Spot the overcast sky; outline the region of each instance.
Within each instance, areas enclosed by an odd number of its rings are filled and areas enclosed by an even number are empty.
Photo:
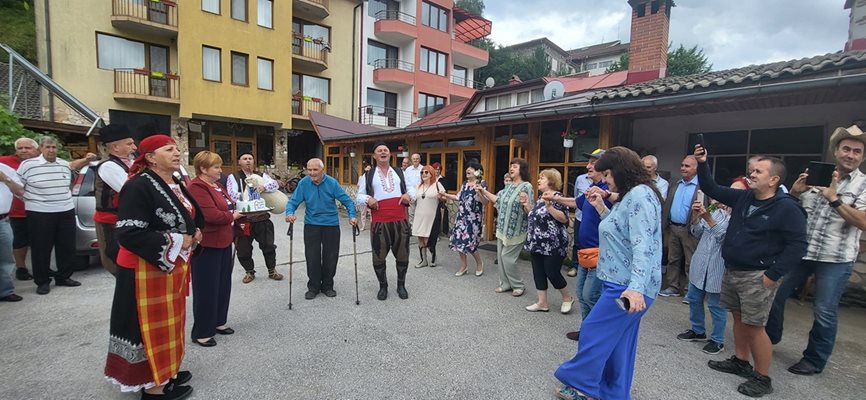
[[[696,45],[703,49],[716,70],[808,57],[842,50],[847,39],[849,10],[843,10],[844,0],[677,0],[671,16],[670,41],[676,46],[682,44],[688,47]],[[613,40],[630,41],[630,8],[625,0],[485,0],[485,17],[493,21],[492,41],[505,45],[515,44],[545,36],[566,50]]]

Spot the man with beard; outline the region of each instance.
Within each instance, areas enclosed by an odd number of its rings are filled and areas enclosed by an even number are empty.
[[[128,171],[132,161],[130,157],[136,149],[131,133],[125,125],[109,124],[100,130],[99,136],[108,153],[108,158],[102,161],[96,166],[95,191],[96,211],[93,218],[95,222],[101,262],[104,268],[113,275],[116,275],[116,260],[119,249],[115,232],[115,225],[117,221],[117,209],[120,190],[128,178]]]

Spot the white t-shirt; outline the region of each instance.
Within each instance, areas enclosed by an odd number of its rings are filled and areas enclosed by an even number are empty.
[[[412,199],[416,199],[416,193],[417,187],[421,182],[421,171],[424,166],[419,164],[417,168],[413,166],[408,167],[404,172],[404,178],[406,179],[406,183],[407,191]]]
[[[50,213],[65,212],[74,208],[70,186],[73,174],[67,161],[58,158],[53,162],[48,162],[42,155],[38,157],[26,160],[22,162],[17,172],[20,177],[25,190],[23,200],[27,211]]]
[[[5,183],[0,183],[0,214],[8,214],[11,208],[13,198],[13,194],[9,188]],[[0,170],[10,179],[14,182],[20,185],[22,184],[20,179],[16,171],[7,165],[0,163]]]

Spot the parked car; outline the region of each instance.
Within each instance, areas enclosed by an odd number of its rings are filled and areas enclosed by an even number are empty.
[[[95,211],[95,175],[97,162],[92,162],[79,171],[72,183],[71,189],[73,198],[75,214],[76,228],[75,241],[76,269],[86,269],[90,264],[90,257],[98,255],[99,247],[93,218]]]

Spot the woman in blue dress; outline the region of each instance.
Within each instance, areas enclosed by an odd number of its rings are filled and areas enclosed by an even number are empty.
[[[482,181],[483,171],[478,163],[470,162],[465,172],[466,174],[464,183],[458,195],[443,193],[439,195],[441,199],[453,200],[458,202],[458,211],[454,228],[451,235],[449,247],[460,254],[461,265],[460,270],[454,275],[463,276],[468,270],[467,260],[470,253],[474,258],[476,263],[475,275],[480,277],[483,273],[483,263],[477,249],[480,241],[483,219],[483,208],[487,201],[484,197],[479,195],[476,188],[486,188],[486,182]]]

